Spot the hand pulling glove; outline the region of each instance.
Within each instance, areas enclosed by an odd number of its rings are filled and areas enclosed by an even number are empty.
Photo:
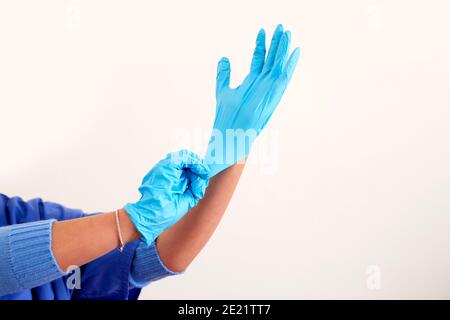
[[[174,224],[203,197],[208,183],[208,167],[200,157],[194,153],[186,150],[168,154],[166,158],[157,163],[143,179],[142,183],[139,189],[141,196],[140,200],[135,203],[128,203],[124,208],[129,215],[135,226],[141,234],[147,245],[149,245],[165,230]]]

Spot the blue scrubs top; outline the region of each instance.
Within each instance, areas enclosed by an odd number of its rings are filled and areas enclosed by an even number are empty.
[[[66,282],[69,275],[63,277],[35,288],[0,297],[0,300],[80,300],[88,299],[119,300],[136,300],[140,292],[140,288],[132,288],[129,283],[130,270],[135,251],[139,243],[138,240],[126,245],[125,249],[122,253],[117,249],[81,267],[81,284],[80,289],[68,289]],[[11,199],[0,193],[0,227],[10,225],[49,219],[64,220],[79,218],[86,215],[80,210],[69,209],[55,203],[45,202],[40,199],[34,199],[26,202],[17,197]]]

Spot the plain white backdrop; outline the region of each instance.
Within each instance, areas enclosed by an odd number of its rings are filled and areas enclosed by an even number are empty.
[[[143,175],[167,152],[183,145],[203,154],[213,118],[216,61],[222,56],[229,56],[232,66],[232,84],[238,84],[248,70],[257,30],[265,26],[269,38],[277,22],[292,31],[292,42],[303,50],[296,74],[260,142],[271,145],[267,163],[253,161],[246,169],[225,218],[209,244],[184,275],[153,283],[143,291],[142,299],[183,298],[450,298],[450,109],[450,2],[446,0],[414,1],[349,0],[341,1],[257,1],[0,1],[0,191],[10,196],[39,197],[90,212],[112,210],[138,198],[137,188]]]

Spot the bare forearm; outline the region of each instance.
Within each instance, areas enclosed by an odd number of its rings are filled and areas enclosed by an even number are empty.
[[[53,226],[52,235],[52,249],[56,260],[61,269],[65,271],[71,265],[81,266],[106,254],[119,246],[118,232],[114,212],[110,212],[66,221],[55,222]],[[135,228],[126,212],[122,208],[119,212],[119,216],[122,235],[125,243],[138,239],[140,235]]]
[[[173,271],[184,271],[206,244],[214,232],[223,216],[228,205],[232,197],[245,165],[243,162],[232,166],[210,179],[204,198],[179,221],[174,225],[160,235],[157,241],[157,246],[160,257],[167,267]]]
[[[174,225],[162,233],[157,240],[157,246],[160,257],[167,267],[174,271],[184,271],[202,249],[211,237],[223,216],[236,187],[244,167],[243,163],[234,165],[220,173],[211,179],[203,199],[180,220]],[[53,226],[52,250],[61,269],[66,270],[68,266],[73,265],[80,266],[106,254],[119,246],[119,241],[115,219],[113,212],[66,221],[56,222]],[[141,235],[137,231],[126,212],[121,208],[120,213],[120,220],[122,233],[125,243],[138,239]]]

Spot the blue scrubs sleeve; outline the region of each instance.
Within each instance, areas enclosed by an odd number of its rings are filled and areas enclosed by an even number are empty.
[[[140,241],[136,241],[126,245],[124,252],[114,251],[81,267],[80,272],[81,280],[79,289],[69,289],[67,283],[71,274],[40,286],[0,297],[0,300],[59,300],[82,299],[138,299],[139,289],[130,290],[129,279],[130,270],[135,250]],[[40,199],[25,201],[18,197],[10,198],[0,193],[0,226],[4,226],[50,219],[67,220],[81,217],[85,215],[81,210],[68,209],[58,204],[50,202],[45,202]]]

